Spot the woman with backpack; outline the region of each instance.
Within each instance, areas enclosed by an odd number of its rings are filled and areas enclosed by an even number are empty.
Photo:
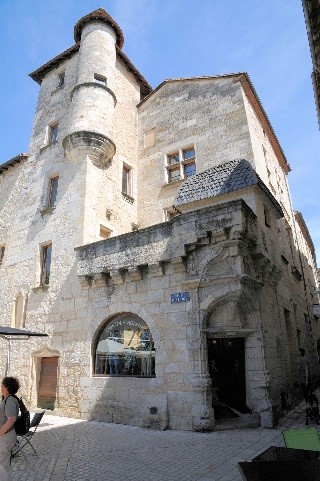
[[[2,381],[1,387],[2,401],[0,404],[0,481],[11,481],[12,479],[10,472],[10,463],[11,451],[17,439],[17,437],[14,425],[19,413],[19,404],[17,398],[14,396],[19,389],[20,385],[18,379],[11,377],[5,377]]]

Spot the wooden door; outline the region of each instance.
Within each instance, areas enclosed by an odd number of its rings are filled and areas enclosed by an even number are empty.
[[[59,357],[42,357],[41,360],[41,365],[39,386],[38,397],[38,406],[44,409],[53,409],[56,401],[57,382],[58,362]]]

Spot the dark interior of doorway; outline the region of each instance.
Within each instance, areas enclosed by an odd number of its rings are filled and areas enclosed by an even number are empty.
[[[223,418],[238,417],[240,413],[243,414],[251,412],[246,405],[245,367],[245,338],[208,338],[208,353],[209,371],[212,382],[212,393],[213,391],[212,401],[215,412],[216,419]]]

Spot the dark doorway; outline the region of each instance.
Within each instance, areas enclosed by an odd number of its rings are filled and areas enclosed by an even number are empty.
[[[38,399],[38,406],[44,409],[54,409],[56,399],[57,381],[58,361],[58,357],[41,357],[41,366],[39,386]]]
[[[245,338],[208,338],[208,359],[210,376],[212,380],[213,394],[213,405],[226,405],[242,413],[247,413],[248,411],[246,404],[245,369]]]

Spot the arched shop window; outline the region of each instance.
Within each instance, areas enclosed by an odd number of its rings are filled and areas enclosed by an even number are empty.
[[[154,345],[150,331],[146,323],[137,316],[130,314],[121,314],[104,325],[98,337],[95,349],[94,358],[94,375],[127,376],[155,376],[155,352]]]

